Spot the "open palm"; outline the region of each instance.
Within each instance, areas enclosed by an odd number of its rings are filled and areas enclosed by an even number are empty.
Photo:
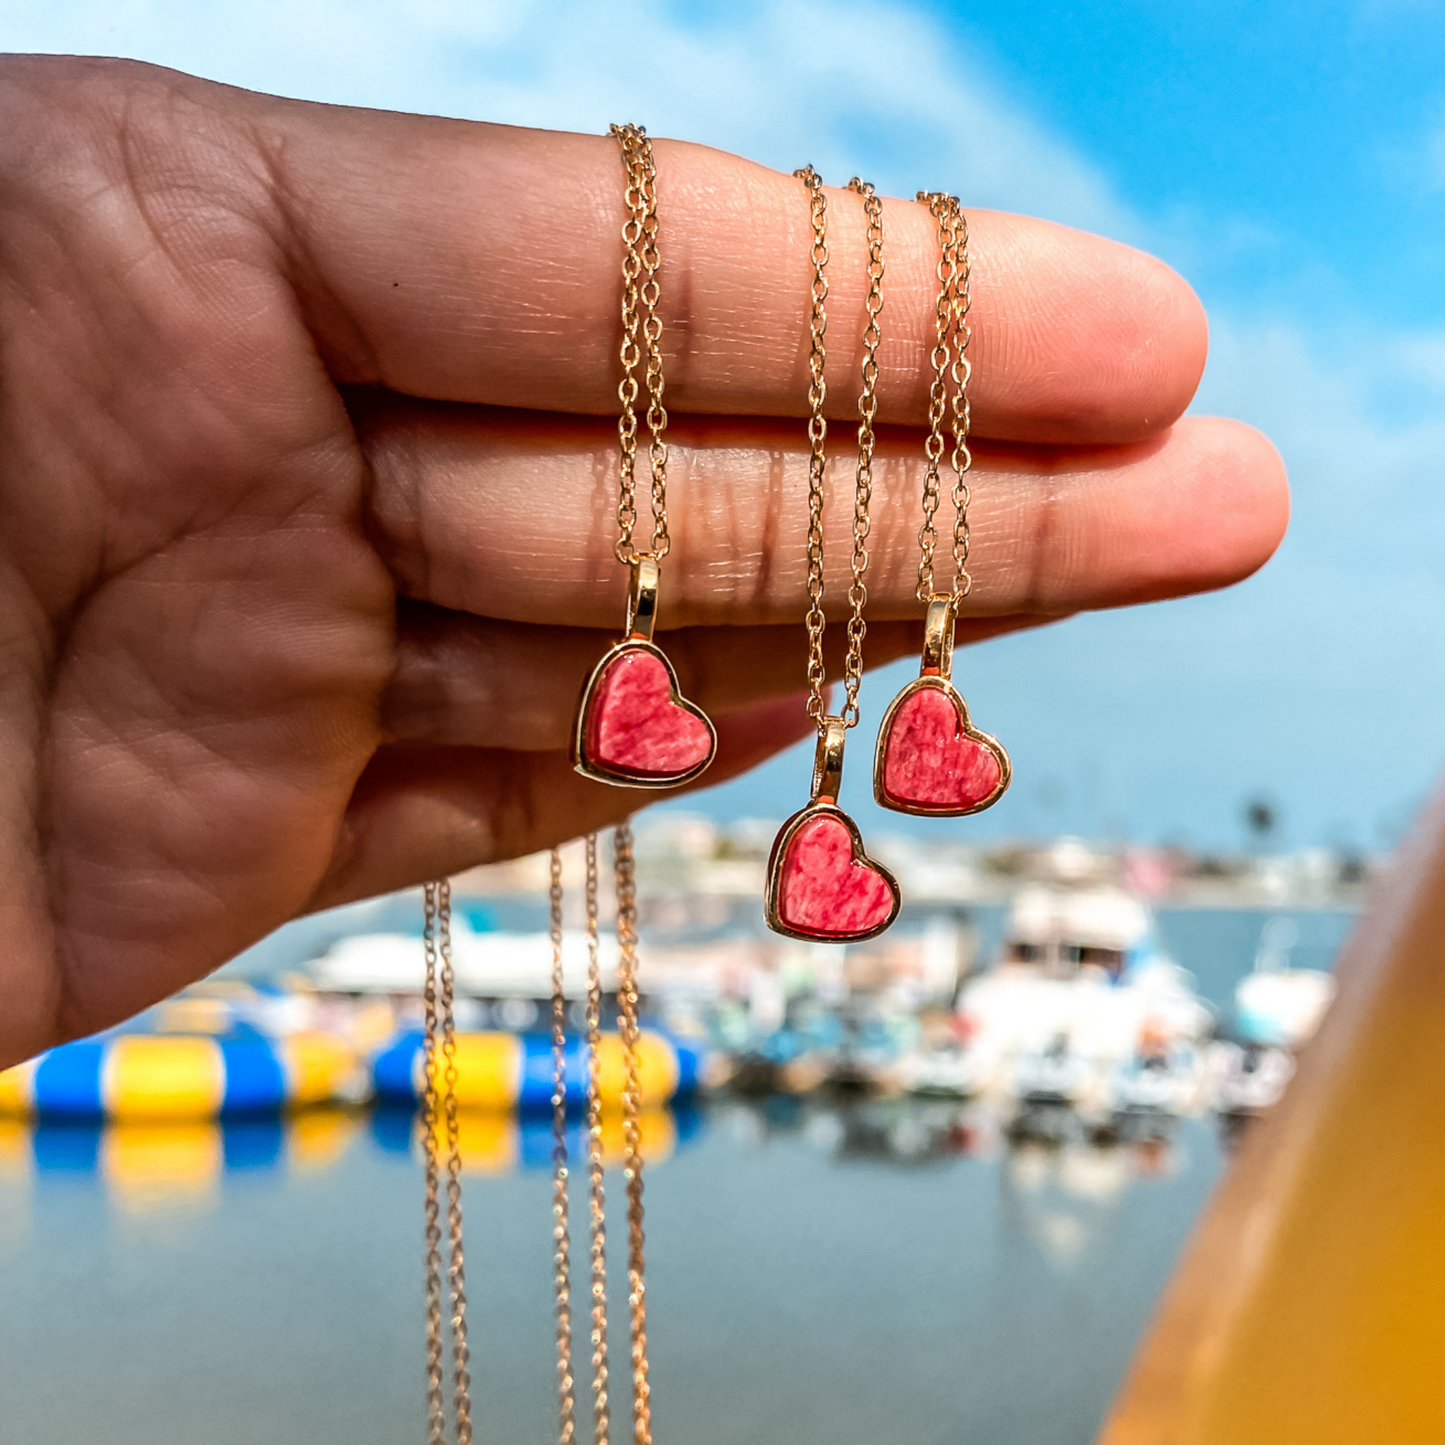
[[[619,624],[626,576],[612,558],[622,168],[611,140],[289,103],[130,63],[10,58],[0,76],[0,1066],[128,1015],[213,967],[298,912],[534,849],[624,816],[638,797],[578,778],[564,754],[577,687]],[[959,641],[1097,608],[1223,585],[1259,566],[1280,539],[1288,509],[1281,467],[1267,441],[1234,422],[1177,419],[1194,391],[1206,348],[1203,313],[1182,281],[1140,253],[1046,224],[975,214],[976,583]],[[658,144],[673,549],[664,580],[662,624],[685,691],[717,718],[721,747],[709,783],[750,766],[808,730],[801,700],[809,215],[797,181],[699,146]],[[918,644],[914,545],[936,249],[925,209],[890,201],[868,661],[878,664]],[[829,387],[839,418],[851,413],[861,346],[865,231],[856,198],[832,192]],[[848,430],[835,426],[838,504],[830,507],[830,602],[844,601]]]

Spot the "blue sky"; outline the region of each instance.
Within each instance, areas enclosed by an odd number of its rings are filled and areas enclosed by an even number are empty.
[[[1279,557],[1258,577],[1226,594],[1082,619],[961,653],[957,669],[980,723],[1001,735],[1015,756],[1015,787],[990,814],[926,829],[982,838],[1055,831],[1220,845],[1239,840],[1241,800],[1264,789],[1281,803],[1287,841],[1372,847],[1394,839],[1445,756],[1445,12],[1429,0],[1047,4],[782,0],[696,4],[509,0],[266,0],[207,8],[182,0],[0,0],[0,46],[127,54],[232,82],[305,97],[597,131],[619,115],[790,168],[806,157],[830,175],[863,170],[896,195],[925,182],[957,190],[968,203],[1032,212],[1114,236],[1162,254],[1196,286],[1210,310],[1213,346],[1198,409],[1239,415],[1272,435],[1291,468],[1295,521]],[[805,798],[807,759],[796,754],[689,803],[722,815],[777,814]],[[897,828],[867,797],[869,737],[857,735],[847,784],[865,832]],[[865,735],[909,667],[902,664],[866,690]]]

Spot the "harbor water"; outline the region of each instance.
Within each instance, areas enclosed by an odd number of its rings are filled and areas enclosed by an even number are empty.
[[[656,1439],[695,1445],[987,1442],[991,1445],[1085,1445],[1091,1439],[1180,1247],[1227,1157],[1220,1129],[1212,1118],[1182,1118],[1150,1136],[1101,1145],[1063,1127],[1050,1138],[1011,1138],[977,1105],[900,1099],[775,1099],[721,1099],[648,1120],[648,1269]],[[204,1437],[211,1444],[381,1445],[420,1437],[422,1421],[421,1175],[406,1116],[324,1110],[276,1124],[71,1129],[0,1126],[0,1438],[40,1445],[90,1439],[121,1445]],[[537,1443],[554,1437],[550,1186],[547,1131],[500,1117],[474,1127],[465,1195],[478,1440]],[[1247,911],[1160,912],[1162,941],[1196,977],[1202,995],[1222,1008],[1253,961],[1265,915]],[[627,1417],[620,1173],[611,1172],[615,1434]],[[1323,967],[1349,925],[1345,913],[1298,913],[1297,963]],[[586,1212],[574,1193],[574,1276],[582,1277]]]

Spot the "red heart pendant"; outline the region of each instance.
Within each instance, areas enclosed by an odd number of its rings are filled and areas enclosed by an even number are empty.
[[[948,681],[940,677],[923,677],[910,684],[891,704],[880,729],[874,772],[875,798],[881,805],[902,812],[940,816],[958,816],[980,811],[995,802],[1007,788],[1011,771],[1007,753],[995,738],[972,727],[964,700]]]
[[[699,708],[679,696],[676,675],[664,654],[653,643],[630,639],[614,647],[596,666],[583,692],[574,732],[573,761],[578,771],[597,780],[627,786],[656,788],[676,786],[697,776],[710,764],[716,747],[715,729]]]
[[[803,939],[839,942],[863,940],[879,934],[893,922],[901,905],[897,883],[889,872],[867,857],[855,823],[833,803],[813,803],[789,820],[777,837],[770,860],[767,898],[768,922],[776,931]]]

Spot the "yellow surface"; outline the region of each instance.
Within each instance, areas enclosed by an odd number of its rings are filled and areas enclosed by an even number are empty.
[[[108,1116],[114,1120],[192,1119],[213,1117],[221,1108],[225,1085],[224,1061],[219,1045],[209,1038],[153,1036],[126,1036],[113,1040],[107,1048],[102,1072],[101,1095]]]
[[[290,1116],[285,1135],[288,1161],[299,1173],[323,1173],[342,1158],[360,1126],[360,1120],[354,1112],[337,1108],[320,1107],[306,1109]]]
[[[276,1046],[280,1054],[287,1083],[289,1101],[301,1106],[326,1102],[341,1096],[358,1064],[352,1046],[335,1036],[319,1032],[302,1032],[278,1040]]]
[[[676,1123],[671,1111],[662,1107],[643,1108],[638,1118],[639,1151],[645,1163],[657,1163],[669,1157],[676,1145]],[[610,1168],[621,1168],[625,1159],[625,1137],[622,1114],[615,1110],[608,1110],[601,1118],[601,1131],[604,1165]]]
[[[1283,1102],[1253,1133],[1198,1231],[1124,1388],[1100,1445],[1438,1445],[1445,1440],[1445,988],[1445,803],[1443,798],[1341,958],[1341,992]]]
[[[141,1213],[207,1202],[217,1190],[225,1162],[221,1126],[214,1122],[130,1122],[107,1125],[101,1138],[101,1171],[111,1197],[128,1211]]]
[[[520,1132],[514,1114],[491,1109],[461,1108],[458,1112],[458,1144],[463,1174],[505,1175],[517,1168],[520,1160]],[[443,1177],[446,1171],[447,1143],[444,1119],[438,1119],[435,1132]],[[420,1153],[424,1127],[419,1114],[415,1138]]]
[[[24,1116],[29,1114],[31,1105],[32,1080],[36,1062],[32,1060],[0,1072],[0,1117],[11,1116]]]
[[[665,1103],[672,1097],[678,1082],[678,1067],[674,1051],[668,1041],[649,1033],[642,1033],[638,1039],[639,1103],[643,1106]],[[600,1038],[598,1047],[599,1095],[604,1107],[621,1104],[625,1080],[625,1054],[620,1037],[615,1034],[605,1034]]]
[[[519,1097],[522,1072],[523,1048],[520,1038],[506,1033],[463,1033],[456,1036],[457,1101],[465,1109],[490,1110],[509,1110]],[[443,1065],[439,1056],[438,1069]]]
[[[30,1127],[24,1119],[14,1116],[0,1115],[0,1179],[29,1177],[32,1151]]]

